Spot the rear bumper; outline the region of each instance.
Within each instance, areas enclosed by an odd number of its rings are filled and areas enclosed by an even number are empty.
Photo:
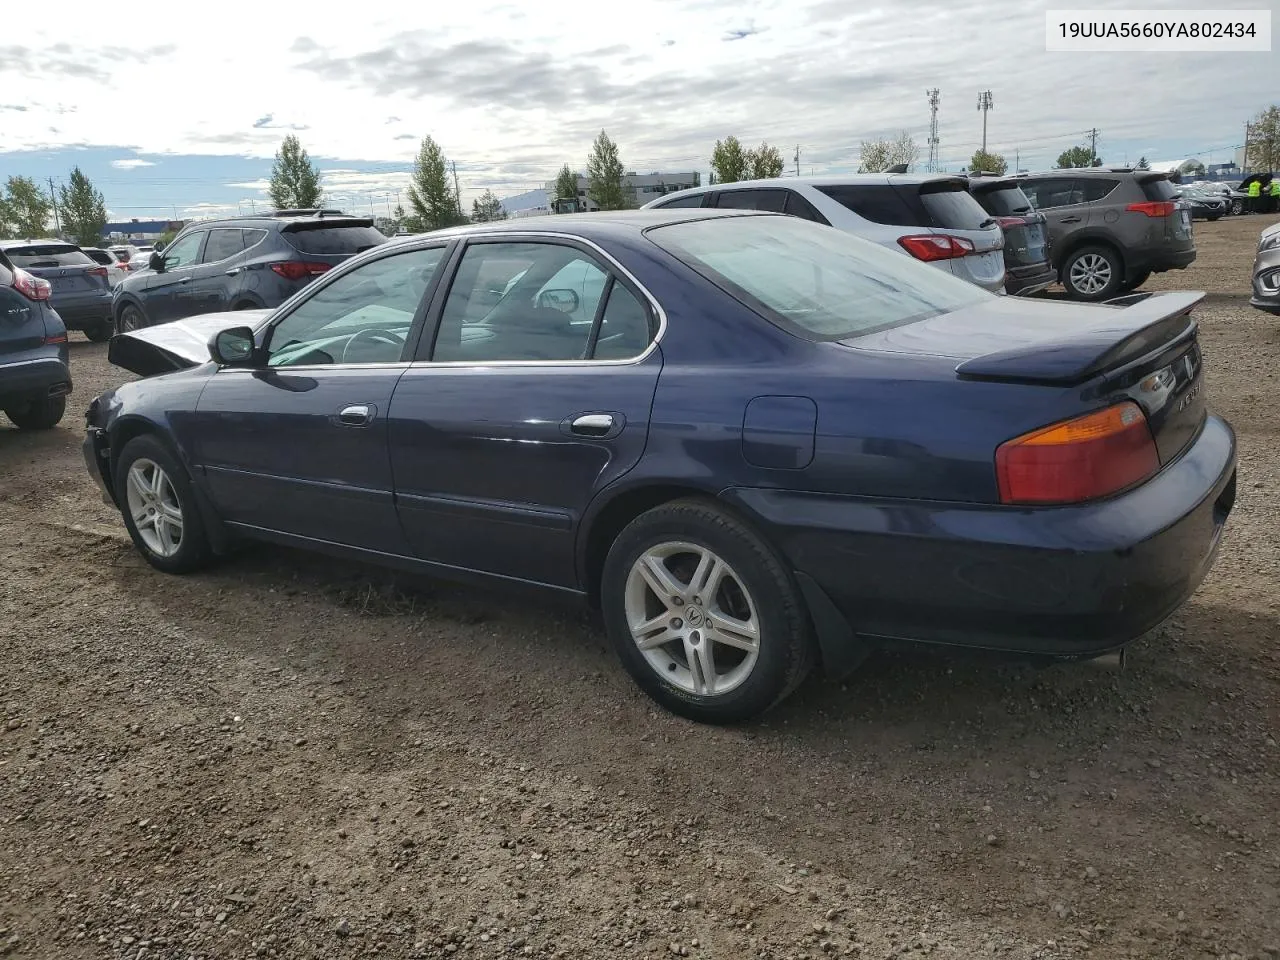
[[[1163,272],[1173,269],[1184,269],[1192,264],[1196,258],[1197,252],[1193,245],[1191,249],[1149,252],[1145,255],[1134,256],[1129,253],[1128,272],[1130,276],[1145,272]]]
[[[42,399],[69,394],[72,388],[72,382],[68,364],[59,355],[43,358],[27,359],[8,363],[0,362],[0,406],[12,400]]]
[[[96,295],[89,297],[57,297],[53,302],[54,307],[68,329],[78,330],[109,320],[111,316],[112,298],[109,291],[104,291],[102,295]]]
[[[728,490],[724,497],[755,517],[794,567],[817,584],[860,638],[872,641],[905,640],[1068,659],[1090,657],[1122,646],[1157,627],[1191,595],[1210,568],[1236,492],[1235,434],[1226,422],[1210,415],[1196,442],[1152,480],[1135,490],[1100,503],[1079,506],[1029,509],[987,505],[864,499],[754,488]]]
[[[1045,290],[1059,279],[1057,273],[1047,260],[1039,263],[1021,267],[1009,267],[1006,273],[1005,286],[1007,294],[1027,296]]]

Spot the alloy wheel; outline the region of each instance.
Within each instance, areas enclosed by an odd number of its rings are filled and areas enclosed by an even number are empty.
[[[1072,287],[1079,293],[1086,295],[1096,295],[1106,288],[1112,280],[1112,267],[1105,257],[1094,253],[1089,253],[1081,256],[1072,263],[1069,276]]]
[[[173,557],[181,547],[183,531],[182,507],[173,484],[163,469],[151,459],[139,458],[129,467],[126,482],[126,497],[129,511],[139,535],[150,551],[163,558]]]
[[[706,547],[684,542],[664,542],[649,548],[633,563],[626,582],[624,608],[631,636],[651,668],[663,679],[686,692],[700,696],[721,696],[737,688],[749,677],[759,658],[761,631],[756,607],[742,580],[728,563]]]

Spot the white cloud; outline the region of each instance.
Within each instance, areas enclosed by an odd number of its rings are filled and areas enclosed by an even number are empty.
[[[117,169],[126,170],[130,170],[138,168],[156,166],[155,162],[139,158],[133,158],[131,159],[121,159],[111,161],[111,166]]]

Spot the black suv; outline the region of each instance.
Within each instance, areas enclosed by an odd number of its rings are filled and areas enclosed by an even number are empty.
[[[0,407],[14,424],[23,429],[46,429],[55,426],[64,415],[66,399],[72,388],[68,359],[67,329],[58,314],[50,305],[52,286],[50,282],[14,265],[4,252],[0,250]]]
[[[1018,183],[1047,219],[1051,247],[1051,260],[1067,293],[1077,300],[1103,301],[1140,286],[1152,273],[1188,267],[1197,257],[1189,211],[1177,199],[1167,174],[1133,168],[1098,168],[1056,170],[1017,176]]]
[[[116,286],[112,310],[116,331],[126,331],[200,314],[230,310],[275,308],[311,281],[354,254],[385,242],[386,237],[373,226],[373,220],[327,210],[283,210],[276,214],[201,221],[188,225],[163,251],[151,254],[148,269],[132,274]]]
[[[1045,216],[1034,209],[1032,202],[1014,178],[984,174],[971,174],[969,190],[985,211],[993,217],[1001,228],[1005,236],[1004,257],[1006,269],[1005,288],[1007,294],[1029,296],[1044,290],[1057,281],[1057,272],[1050,263],[1050,249]]]

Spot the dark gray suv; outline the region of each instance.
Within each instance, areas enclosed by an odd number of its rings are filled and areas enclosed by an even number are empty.
[[[194,222],[184,229],[163,251],[151,254],[148,269],[130,275],[115,287],[112,314],[116,330],[123,332],[204,313],[277,307],[312,280],[353,255],[384,242],[387,238],[373,226],[373,220],[327,210],[286,210],[276,214]]]
[[[1067,293],[1077,300],[1102,301],[1138,287],[1154,272],[1187,268],[1196,258],[1190,212],[1176,198],[1175,189],[1166,174],[1126,168],[1091,168],[1057,170],[1018,176],[1018,183],[1046,218],[1051,243],[1052,263]]]

